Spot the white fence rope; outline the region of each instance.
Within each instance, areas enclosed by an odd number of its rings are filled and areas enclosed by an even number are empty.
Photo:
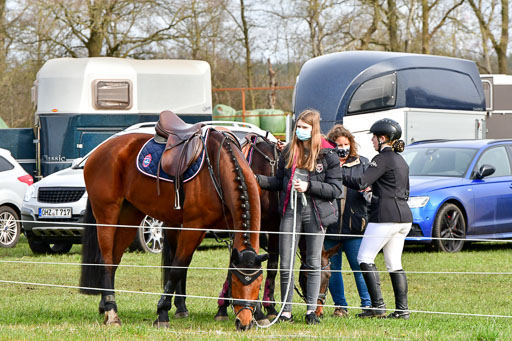
[[[103,224],[89,223],[71,222],[51,221],[11,220],[11,221],[32,223],[38,225],[60,225],[68,227],[71,226],[88,226],[107,227],[130,228],[140,229],[145,228],[150,228],[150,226],[130,225]],[[291,232],[269,231],[234,230],[222,229],[200,228],[174,227],[167,226],[157,227],[163,230],[199,231],[220,233],[233,233],[237,232],[250,233],[275,234],[281,235],[282,234],[291,234]],[[477,238],[465,238],[463,239],[457,238],[435,237],[421,236],[409,236],[406,238],[414,238],[408,241],[422,241],[437,240],[475,242],[489,242],[512,243],[512,239]],[[333,234],[325,233],[324,236],[341,237],[362,237],[363,235],[357,234]],[[296,232],[296,235],[317,235],[317,233]],[[367,238],[371,238],[375,237],[382,238],[382,236],[370,235],[364,235]],[[404,238],[399,236],[390,238]],[[0,220],[1,223],[5,220]]]
[[[73,289],[97,290],[98,291],[108,291],[120,293],[141,294],[147,295],[168,296],[214,300],[218,300],[220,297],[214,297],[197,295],[181,294],[170,294],[151,292],[139,291],[120,289],[108,289],[76,286],[40,283],[34,282],[0,280],[0,283],[11,284],[27,285]],[[409,312],[414,313],[434,314],[459,316],[478,317],[512,318],[512,315],[481,314],[466,313],[448,312],[429,311],[421,310],[414,310],[408,309]],[[238,301],[253,302],[261,302],[279,304],[283,303],[279,301],[258,300],[242,299],[237,299]],[[290,303],[295,306],[306,306],[306,303],[296,302]],[[349,309],[362,309],[361,307],[351,306],[343,306]],[[335,308],[340,306],[324,304],[323,307]],[[375,309],[390,311],[395,311],[395,309],[388,308],[384,309],[376,308]],[[229,298],[225,298],[225,300],[229,300]]]
[[[195,295],[168,294],[118,289],[107,289],[62,285],[31,282],[0,280],[0,283],[11,284],[29,285],[60,288],[79,289],[92,289],[100,291],[111,291],[123,293],[131,293],[135,294],[179,296],[190,298],[218,300],[220,297],[214,297]],[[108,227],[131,228],[149,228],[149,226],[131,225],[93,224],[74,222],[44,221],[37,221],[15,220],[18,222],[25,222],[41,224],[71,226],[89,226]],[[460,275],[512,275],[512,272],[488,272],[434,271],[407,271],[408,274],[437,274]],[[413,310],[408,309],[412,313],[417,313],[476,317],[512,318],[512,316],[506,315],[461,313],[455,312],[441,312],[435,311]],[[47,265],[100,266],[114,266],[112,264],[90,264],[59,262],[12,261],[4,260],[0,260],[0,264],[5,263],[32,264],[39,265],[43,264]],[[225,233],[230,232],[240,232],[225,229],[193,228],[161,226],[161,230],[183,230],[213,232]],[[512,242],[510,239],[465,238],[464,241],[488,242],[500,242],[507,243]],[[191,267],[167,266],[164,268],[180,268],[210,270],[221,270],[226,271],[232,269],[228,267]],[[115,266],[122,267],[147,268],[162,268],[163,266],[157,265],[153,266],[147,265],[120,264]],[[289,234],[292,232],[268,231],[242,231],[248,233]],[[427,240],[462,240],[457,238],[418,237]],[[325,234],[325,236],[348,237],[362,237],[361,235],[341,234]],[[261,302],[279,304],[283,303],[279,301],[247,300],[242,300],[250,302]],[[338,270],[332,272],[343,272],[347,273],[356,272],[366,272],[364,271]],[[306,306],[306,303],[292,302],[291,305],[299,305]],[[352,306],[346,306],[347,309],[361,309],[360,307]],[[297,233],[297,235],[315,235],[315,233]],[[307,271],[311,270],[307,270],[294,269],[294,272]],[[322,305],[325,307],[338,307],[334,305]],[[374,237],[371,235],[365,235],[365,237]],[[384,270],[377,272],[388,273]],[[252,269],[241,269],[244,270],[254,270]],[[387,310],[394,311],[394,309],[388,309]],[[330,271],[328,270],[318,270],[321,271]]]
[[[215,267],[173,266],[151,265],[123,264],[113,265],[115,264],[97,264],[62,262],[29,261],[7,260],[0,260],[0,264],[4,263],[25,264],[50,265],[94,266],[110,267],[111,266],[131,268],[157,268],[178,269],[201,270],[222,270],[227,272],[229,270],[237,270],[250,271],[255,269],[253,268],[245,268]],[[407,274],[437,274],[460,275],[512,275],[512,272],[483,272],[461,271],[407,271]],[[336,272],[347,273],[362,272],[360,273],[369,272],[390,273],[386,270],[373,271],[353,270],[324,270],[320,269],[315,271],[322,272]],[[293,272],[310,272],[313,270],[301,269],[294,269]],[[265,269],[270,270],[279,271],[278,268]]]

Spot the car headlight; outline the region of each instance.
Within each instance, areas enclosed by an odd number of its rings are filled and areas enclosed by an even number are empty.
[[[409,197],[408,202],[409,207],[412,208],[418,208],[423,207],[428,203],[429,199],[429,197],[427,196],[418,196],[416,197]]]
[[[32,198],[36,198],[36,195],[37,191],[35,186],[33,185],[28,187],[25,193],[24,198],[23,200],[27,202],[28,201]]]

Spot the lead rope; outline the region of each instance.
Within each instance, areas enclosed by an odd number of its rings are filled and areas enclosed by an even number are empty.
[[[296,242],[296,226],[297,204],[297,192],[292,186],[291,200],[290,204],[293,211],[293,218],[292,241],[292,245],[290,253],[290,262],[289,275],[289,279],[284,297],[285,298],[281,297],[281,308],[278,314],[274,320],[270,324],[266,325],[261,325],[256,321],[256,325],[260,328],[269,328],[278,321],[283,311],[285,306],[284,301],[288,296],[290,288],[292,284],[292,278],[293,270],[294,266],[295,254],[294,250]]]

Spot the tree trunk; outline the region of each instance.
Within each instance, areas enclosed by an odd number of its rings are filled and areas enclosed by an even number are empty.
[[[276,98],[276,91],[275,87],[277,86],[276,75],[275,71],[273,70],[272,65],[270,59],[267,59],[269,78],[269,86],[274,89],[269,90],[268,97],[268,104],[270,109],[274,109],[275,108]]]
[[[430,52],[430,45],[429,24],[430,8],[428,2],[428,0],[421,0],[422,10],[422,53],[425,54],[429,54]]]
[[[249,33],[249,29],[247,21],[245,15],[245,11],[244,0],[240,0],[240,4],[241,8],[240,9],[242,26],[243,40],[245,50],[246,54],[246,64],[247,84],[249,88],[253,88],[253,67],[251,59],[251,51]],[[253,90],[249,90],[249,95],[251,103],[251,108],[255,110],[255,98]]]
[[[395,0],[387,0],[388,8],[388,25],[389,45],[390,51],[396,52],[400,50],[397,31],[398,31],[397,24],[398,17],[397,16],[397,11],[396,4]]]
[[[102,12],[102,0],[95,0],[88,6],[89,16],[92,24],[90,27],[90,35],[88,40],[85,45],[88,51],[88,57],[96,57],[101,56],[101,53],[104,39]]]
[[[508,38],[509,16],[509,0],[501,0],[501,36],[500,40],[499,47],[496,51],[498,57],[498,61],[499,73],[506,74],[508,70],[507,59]]]

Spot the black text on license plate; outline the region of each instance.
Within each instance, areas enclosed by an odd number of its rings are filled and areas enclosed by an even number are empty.
[[[71,218],[72,215],[71,208],[39,208],[39,217],[42,218]]]

